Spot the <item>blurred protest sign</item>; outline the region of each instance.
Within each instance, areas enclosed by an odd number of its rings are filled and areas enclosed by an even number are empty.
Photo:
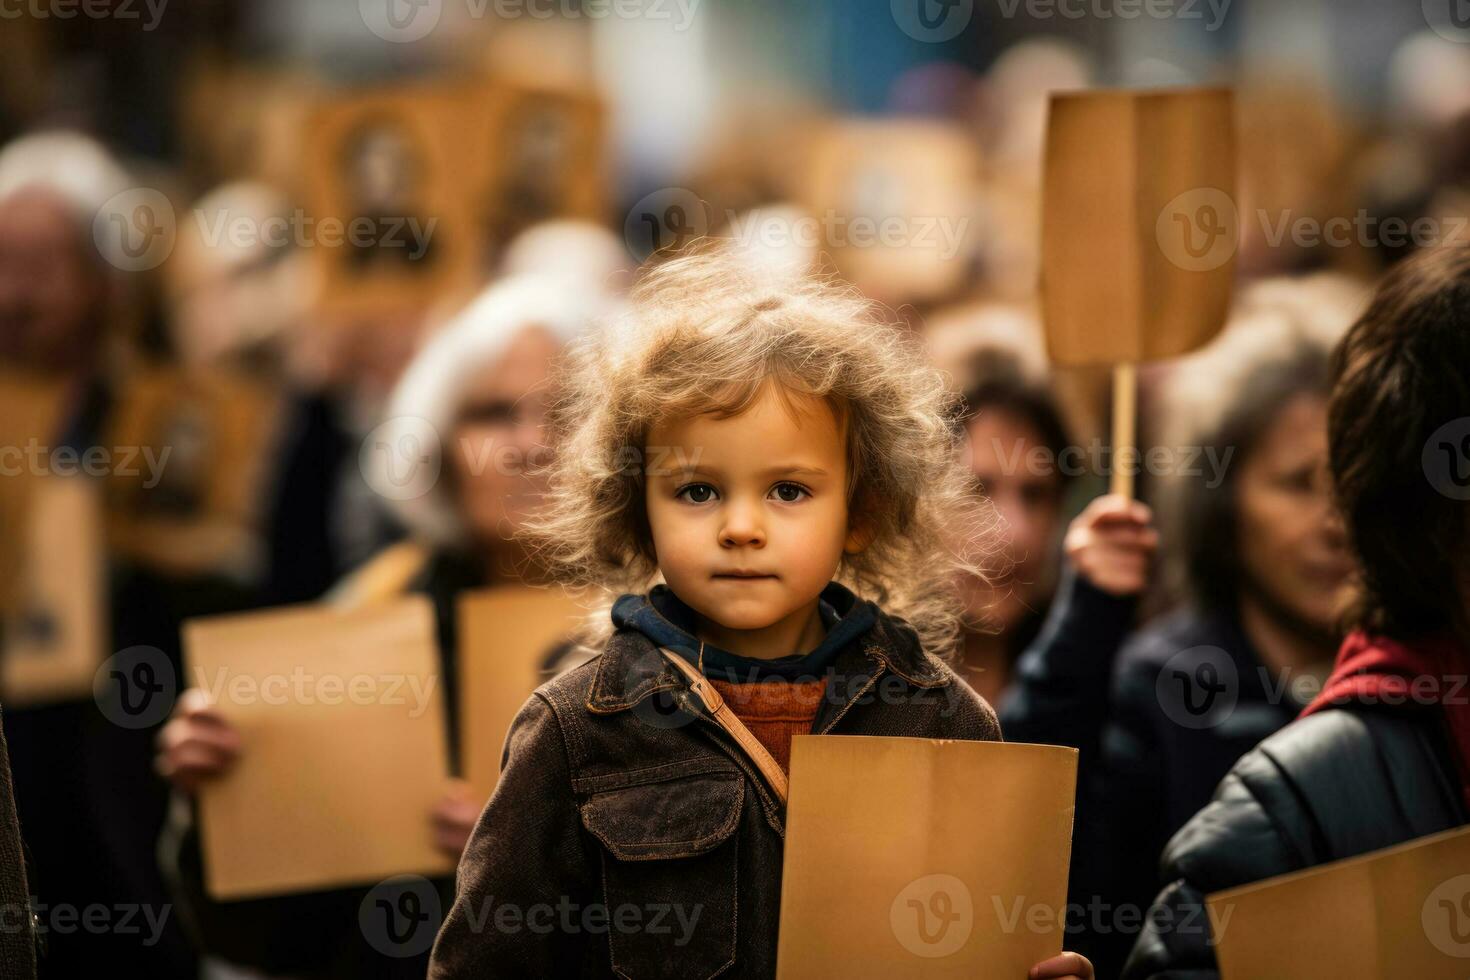
[[[1261,977],[1289,977],[1293,980],[1378,980],[1385,977],[1412,977],[1416,980],[1463,980],[1470,957],[1470,829],[1459,828],[1367,854],[1209,895],[1207,899],[1211,929],[1223,980],[1250,980]]]
[[[1024,977],[1031,965],[1062,951],[1077,762],[1077,750],[1051,746],[893,737],[797,735],[792,746],[777,976],[782,980],[839,976]]]
[[[1056,366],[1114,365],[1113,492],[1131,496],[1135,448],[1135,367],[1138,362],[1177,356],[1206,343],[1223,326],[1230,301],[1238,237],[1235,191],[1235,144],[1232,95],[1226,90],[1089,91],[1052,96],[1045,161],[1041,290],[1050,357]]]
[[[88,476],[46,474],[30,480],[21,527],[16,529],[21,548],[16,595],[4,618],[0,656],[0,700],[9,708],[91,698],[96,674],[104,659],[106,571],[99,484]]]
[[[175,574],[218,572],[248,573],[261,561],[259,538],[269,453],[281,408],[279,393],[245,377],[217,371],[201,371],[191,376],[171,368],[155,368],[131,377],[120,393],[112,419],[110,445],[117,448],[118,463],[108,474],[108,537],[121,554]]]
[[[545,678],[542,665],[555,646],[571,637],[587,610],[561,589],[524,586],[504,586],[460,595],[458,602],[459,638],[458,661],[461,740],[464,776],[481,799],[488,799],[497,784],[501,758],[510,723],[533,691]]]
[[[477,259],[465,189],[473,164],[463,156],[464,94],[457,88],[420,86],[352,94],[321,102],[309,116],[304,135],[307,215],[310,225],[296,230],[315,258],[321,309],[336,313],[379,314],[387,308],[420,310],[475,283]]]
[[[605,150],[605,111],[600,101],[587,92],[498,81],[472,93],[461,132],[463,154],[479,168],[473,176],[472,206],[486,268],[520,231],[545,220],[571,218],[600,222],[606,219],[609,176]]]
[[[830,254],[840,273],[868,294],[886,303],[934,301],[953,293],[966,282],[975,249],[971,224],[980,201],[980,154],[973,141],[959,128],[928,120],[848,121],[820,130],[810,147],[803,201],[813,218],[818,250]]]
[[[24,558],[28,508],[32,490],[49,463],[49,450],[61,424],[68,391],[64,382],[7,371],[0,374],[0,446],[6,450],[5,471],[0,479],[0,611],[10,613],[17,603]],[[33,459],[29,453],[31,446],[37,447],[37,458]]]
[[[432,606],[418,595],[351,609],[307,606],[189,621],[183,630],[189,683],[206,691],[222,715],[238,728],[245,751],[233,770],[200,791],[201,837],[206,885],[213,898],[232,899],[375,882],[397,874],[446,874],[455,862],[433,845],[429,814],[449,786],[446,733]]]

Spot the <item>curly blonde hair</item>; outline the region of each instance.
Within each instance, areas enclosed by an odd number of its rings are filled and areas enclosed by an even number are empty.
[[[831,406],[846,436],[849,465],[849,521],[870,539],[861,552],[843,554],[834,578],[913,627],[928,652],[950,660],[957,646],[962,607],[958,588],[964,575],[983,577],[982,562],[993,554],[993,511],[975,489],[959,452],[958,401],[910,333],[883,318],[874,304],[825,278],[771,275],[742,262],[726,248],[708,246],[645,270],[632,292],[626,315],[572,343],[563,362],[552,426],[557,452],[544,509],[527,531],[537,553],[555,577],[574,588],[598,587],[611,593],[644,592],[659,575],[646,513],[643,459],[648,431],[662,420],[706,414],[737,416],[773,381],[781,392],[818,398]],[[584,640],[595,649],[605,640],[612,625],[604,615]]]

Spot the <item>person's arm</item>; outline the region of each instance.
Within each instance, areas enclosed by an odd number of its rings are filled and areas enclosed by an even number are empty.
[[[455,900],[434,945],[429,972],[431,980],[575,976],[581,972],[590,939],[585,930],[561,928],[562,908],[582,909],[596,897],[600,857],[589,848],[572,792],[569,765],[560,725],[550,704],[537,693],[522,708],[510,727],[500,779],[468,842],[457,873]],[[514,911],[521,928],[497,927],[497,915],[504,907]]]
[[[1068,563],[1057,598],[1039,636],[1018,660],[1014,679],[998,709],[1006,740],[1070,746],[1080,749],[1080,766],[1085,769],[1097,758],[1102,728],[1108,712],[1107,690],[1115,656],[1133,624],[1138,595],[1147,585],[1149,567],[1158,537],[1149,524],[1152,515],[1144,504],[1109,495],[1094,500],[1069,526],[1065,547]]]
[[[1164,850],[1161,878],[1166,883],[1145,914],[1143,928],[1123,969],[1122,980],[1219,980],[1214,934],[1205,901],[1206,894],[1300,869],[1307,864],[1299,841],[1292,839],[1293,831],[1304,833],[1305,820],[1269,755],[1258,749],[1242,758],[1221,783],[1213,800],[1179,831]],[[1223,917],[1218,927],[1229,929],[1228,917]]]

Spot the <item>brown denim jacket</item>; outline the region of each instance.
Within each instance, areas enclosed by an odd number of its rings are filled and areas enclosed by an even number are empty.
[[[784,811],[753,764],[689,693],[686,681],[642,633],[619,629],[598,658],[538,688],[511,725],[499,783],[466,848],[458,870],[456,898],[432,949],[432,979],[622,977],[630,980],[774,977],[784,836]],[[996,714],[947,665],[921,650],[915,633],[902,621],[879,613],[876,624],[837,654],[812,731],[817,734],[902,736],[999,741]]]

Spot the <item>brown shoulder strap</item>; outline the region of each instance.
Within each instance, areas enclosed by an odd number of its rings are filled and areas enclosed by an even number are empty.
[[[788,795],[788,776],[765,747],[749,730],[723,699],[716,688],[692,665],[684,658],[666,648],[660,648],[660,652],[689,680],[691,690],[712,714],[715,720],[731,736],[761,771],[770,787],[784,806]]]

